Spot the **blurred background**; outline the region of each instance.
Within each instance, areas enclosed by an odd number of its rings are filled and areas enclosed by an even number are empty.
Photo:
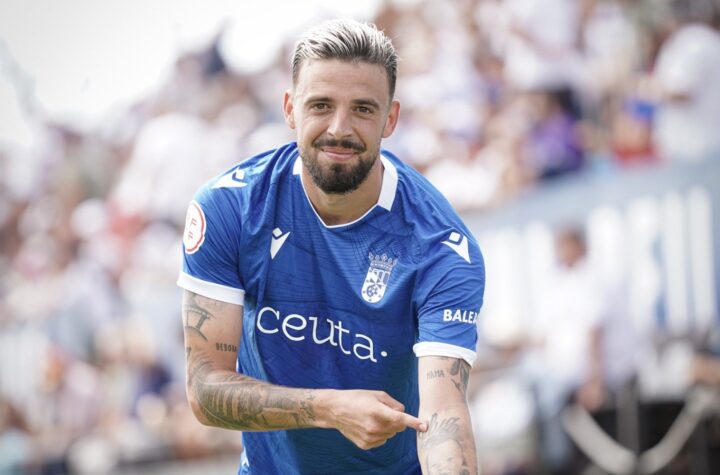
[[[488,277],[476,362],[469,395],[481,466],[486,474],[567,473],[720,473],[720,13],[718,0],[381,0],[354,2],[264,0],[255,4],[228,1],[4,0],[0,6],[0,474],[235,474],[241,448],[239,434],[199,426],[185,403],[180,291],[176,286],[186,205],[201,183],[245,157],[294,139],[282,120],[281,96],[290,83],[289,57],[296,35],[318,21],[343,15],[374,22],[392,37],[401,57],[397,95],[403,106],[399,127],[384,145],[425,174],[458,209],[482,245]]]

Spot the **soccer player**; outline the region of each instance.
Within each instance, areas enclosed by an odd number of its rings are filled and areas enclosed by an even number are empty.
[[[435,473],[475,474],[477,463],[466,396],[470,367],[475,357],[476,323],[484,292],[484,264],[477,243],[445,199],[424,178],[379,145],[395,130],[401,105],[393,99],[398,58],[389,39],[372,25],[337,19],[311,29],[296,44],[292,64],[292,88],[283,95],[286,124],[297,133],[297,141],[248,159],[204,185],[189,206],[184,234],[184,260],[178,283],[184,290],[182,312],[185,331],[188,399],[197,418],[205,424],[244,432],[240,474],[410,474]]]

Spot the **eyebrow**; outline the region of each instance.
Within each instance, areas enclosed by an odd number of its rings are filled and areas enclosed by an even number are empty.
[[[371,108],[379,109],[380,107],[379,103],[373,99],[367,98],[361,98],[350,101],[353,105],[366,106],[373,107]],[[336,102],[330,97],[328,96],[309,96],[303,103],[309,104],[319,102],[323,102],[332,103]]]
[[[333,100],[328,96],[311,96],[306,98],[303,102],[307,104],[317,102],[333,102]]]
[[[358,99],[351,102],[355,105],[368,106],[379,110],[380,106],[375,100],[371,99]]]

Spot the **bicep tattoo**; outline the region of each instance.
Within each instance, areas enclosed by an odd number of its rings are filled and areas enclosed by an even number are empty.
[[[432,380],[442,378],[446,377],[445,376],[444,371],[441,369],[434,369],[427,372],[427,380]]]
[[[183,323],[185,330],[196,334],[206,341],[208,340],[206,333],[203,331],[203,327],[210,321],[216,318],[217,313],[221,311],[229,304],[211,299],[192,293],[186,293],[183,299],[182,308]]]
[[[469,365],[463,360],[453,358],[449,367],[446,365],[444,369],[436,368],[429,369],[426,373],[426,380],[431,381],[446,378],[446,372],[448,373],[453,384],[460,394],[461,396],[466,397],[467,389],[469,380],[470,370]],[[438,357],[441,361],[446,362],[452,358],[447,357]]]
[[[460,359],[455,359],[450,369],[450,373],[453,384],[463,397],[467,397],[467,390],[469,379],[470,369],[468,363]]]
[[[202,328],[205,322],[214,318],[213,314],[199,304],[198,300],[198,296],[193,294],[189,298],[184,299],[182,307],[183,322],[185,330],[192,332],[200,336],[203,340],[207,341],[207,337],[203,332]]]

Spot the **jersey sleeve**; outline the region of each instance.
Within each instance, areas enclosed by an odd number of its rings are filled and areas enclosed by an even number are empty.
[[[472,366],[476,357],[477,329],[476,323],[483,301],[485,279],[484,262],[479,248],[474,240],[458,233],[452,233],[449,239],[441,242],[436,249],[436,257],[427,263],[420,276],[416,291],[416,305],[418,309],[418,339],[413,349],[417,357],[428,356],[445,356],[464,359]]]
[[[240,305],[244,304],[244,291],[243,280],[240,274],[240,253],[239,244],[241,237],[241,221],[237,204],[233,205],[232,197],[225,195],[222,190],[205,189],[198,192],[193,201],[189,204],[183,236],[183,257],[182,266],[177,283],[183,289],[220,301]]]

